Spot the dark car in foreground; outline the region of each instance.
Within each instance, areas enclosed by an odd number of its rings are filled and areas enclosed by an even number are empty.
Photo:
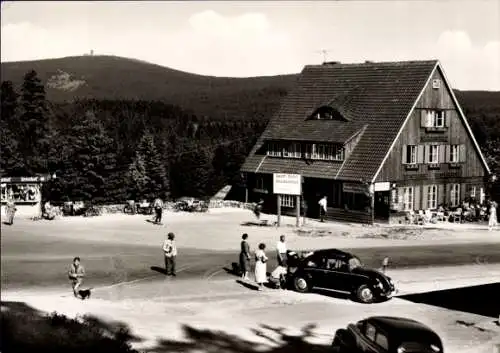
[[[325,249],[311,252],[307,254],[303,257],[289,262],[288,282],[297,292],[306,292],[314,288],[323,289],[346,293],[351,295],[358,300],[365,303],[369,303],[390,298],[396,290],[390,277],[377,270],[368,268],[363,265],[359,258],[352,254],[336,249]]]
[[[444,353],[443,343],[437,333],[424,324],[412,319],[398,317],[378,316],[374,316],[360,321],[355,324],[349,324],[347,329],[341,329],[337,331],[333,340],[332,345],[333,351],[339,353]]]

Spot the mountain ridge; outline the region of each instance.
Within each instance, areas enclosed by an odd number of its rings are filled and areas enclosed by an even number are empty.
[[[281,98],[286,95],[293,86],[299,74],[247,77],[222,77],[201,75],[187,72],[136,59],[109,55],[85,55],[49,59],[7,62],[1,62],[1,71],[2,81],[11,80],[16,87],[20,87],[24,74],[33,68],[37,72],[39,77],[46,86],[47,98],[54,102],[70,102],[77,99],[124,100],[159,100],[193,111],[196,115],[214,117],[248,118],[246,117],[269,119],[269,113],[276,111],[279,107]],[[460,102],[467,107],[494,109],[500,109],[500,91],[477,91],[455,90]]]

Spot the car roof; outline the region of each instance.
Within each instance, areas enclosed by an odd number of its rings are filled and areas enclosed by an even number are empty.
[[[312,251],[310,255],[333,255],[340,258],[350,258],[355,256],[347,252],[338,249],[332,248],[328,248],[330,249],[324,249],[316,250]]]
[[[394,334],[399,341],[406,341],[421,337],[421,338],[426,337],[434,341],[435,338],[439,339],[439,337],[431,328],[420,322],[412,319],[399,317],[379,316],[374,316],[366,319],[364,321],[372,323],[389,334]]]

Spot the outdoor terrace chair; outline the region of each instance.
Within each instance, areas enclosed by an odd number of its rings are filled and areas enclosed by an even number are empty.
[[[462,210],[461,208],[457,208],[457,209],[454,213],[453,211],[452,217],[453,223],[461,223],[462,217]]]

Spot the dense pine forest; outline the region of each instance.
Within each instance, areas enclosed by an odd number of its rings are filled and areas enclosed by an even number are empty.
[[[2,129],[1,144],[1,175],[15,176],[56,173],[57,178],[49,183],[45,191],[52,200],[93,200],[97,202],[113,202],[158,196],[173,198],[184,196],[209,197],[226,184],[237,185],[241,182],[239,168],[248,152],[267,123],[261,119],[214,119],[207,117],[200,118],[193,113],[160,101],[124,100],[80,100],[69,103],[52,103],[46,100],[44,86],[33,70],[25,75],[20,92],[16,92],[11,81],[3,81],[1,88]]]
[[[295,75],[271,77],[238,79],[205,77],[174,71],[160,80],[151,78],[151,98],[146,99],[132,90],[137,79],[129,75],[130,85],[123,85],[126,94],[107,95],[107,90],[113,90],[111,77],[94,82],[90,90],[89,76],[83,85],[85,95],[77,89],[80,76],[69,78],[64,74],[52,75],[45,70],[42,78],[35,70],[28,70],[18,78],[12,76],[27,65],[12,65],[7,71],[2,63],[2,78],[12,78],[1,83],[1,152],[0,169],[2,175],[19,176],[56,173],[57,178],[49,183],[44,191],[46,197],[54,201],[75,200],[92,200],[100,203],[152,197],[177,198],[183,196],[210,197],[227,184],[242,185],[239,169],[249,151],[295,80]],[[473,92],[455,91],[493,171],[500,175],[500,92]],[[126,65],[139,64],[126,58]],[[169,86],[160,88],[170,76]],[[165,93],[163,99],[159,93],[162,88]],[[105,85],[106,90],[98,91]]]

